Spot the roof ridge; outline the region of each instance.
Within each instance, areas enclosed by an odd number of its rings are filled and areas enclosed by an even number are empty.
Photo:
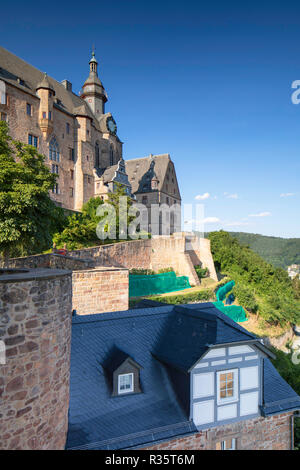
[[[147,308],[135,309],[130,309],[126,311],[122,311],[99,313],[95,314],[81,315],[77,315],[72,318],[72,324],[76,325],[80,325],[90,323],[95,323],[101,321],[122,320],[126,318],[137,318],[145,316],[167,314],[173,312],[175,306],[171,305],[163,305],[160,307]],[[154,309],[156,311],[149,311]]]
[[[127,162],[129,162],[137,160],[149,159],[157,157],[169,157],[170,159],[170,154],[166,153],[167,154],[150,155],[142,157],[138,157],[124,160]]]

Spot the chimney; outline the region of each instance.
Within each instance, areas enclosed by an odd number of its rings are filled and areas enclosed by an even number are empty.
[[[64,80],[61,82],[63,86],[64,86],[66,90],[72,92],[72,83],[67,80]]]

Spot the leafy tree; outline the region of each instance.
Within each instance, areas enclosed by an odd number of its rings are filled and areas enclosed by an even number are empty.
[[[256,312],[265,320],[271,323],[276,324],[296,323],[300,321],[300,303],[292,283],[286,271],[281,268],[276,268],[272,265],[268,263],[247,246],[240,244],[238,240],[225,231],[210,232],[209,237],[211,241],[211,248],[214,260],[218,269],[223,273],[228,275],[232,279],[236,281],[235,293],[241,305],[251,312]]]
[[[105,214],[105,207],[103,206],[104,215],[97,215],[97,209],[105,203],[100,197],[92,198],[83,206],[81,213],[72,214],[67,220],[67,225],[62,232],[59,232],[54,235],[53,240],[58,248],[60,248],[66,245],[68,249],[78,249],[87,246],[97,245],[119,241],[123,241],[127,239],[127,234],[121,239],[119,238],[120,232],[120,218],[125,217],[128,225],[135,218],[128,215],[128,211],[132,204],[132,200],[127,196],[124,188],[120,185],[116,185],[115,192],[109,194],[106,203],[111,205],[115,211],[115,216]],[[98,238],[96,228],[101,221],[105,221],[104,231],[110,234],[115,232],[115,237],[112,239],[108,238],[104,241]],[[119,197],[125,197],[125,204],[119,207]],[[110,229],[115,228],[115,230]]]
[[[258,309],[258,305],[254,295],[252,289],[239,283],[239,284],[234,287],[233,292],[234,295],[237,299],[240,305],[242,305],[244,308],[253,313],[256,313]]]
[[[78,249],[87,246],[100,244],[100,240],[97,238],[96,231],[97,224],[99,223],[100,219],[96,214],[98,206],[104,204],[100,197],[96,198],[91,198],[82,208],[82,212],[73,214],[68,217],[66,226],[62,232],[58,232],[53,236],[53,241],[59,249],[60,248],[66,245],[69,250]]]
[[[63,210],[55,205],[49,196],[49,192],[54,186],[57,175],[51,174],[44,162],[45,157],[37,152],[36,148],[11,139],[8,133],[8,125],[0,120],[0,255],[6,257],[21,256],[41,252],[49,248],[52,242],[52,234],[63,226],[65,219]]]

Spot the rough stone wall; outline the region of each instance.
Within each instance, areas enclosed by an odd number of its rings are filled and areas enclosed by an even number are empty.
[[[152,269],[156,271],[165,268],[171,267],[180,275],[188,276],[190,281],[191,285],[199,285],[200,282],[194,268],[194,265],[201,264],[209,269],[210,275],[213,279],[217,280],[212,256],[210,250],[210,244],[209,240],[200,239],[200,251],[199,244],[188,245],[184,234],[180,233],[172,236],[160,236],[145,240],[138,240],[128,241],[82,249],[69,252],[67,256],[53,254],[37,255],[21,258],[16,258],[0,262],[0,267],[49,267],[62,268],[74,270],[83,269],[94,266],[99,267],[123,267],[129,269],[137,268],[140,269]]]
[[[73,280],[73,307],[78,315],[83,315],[108,312],[128,310],[128,301],[129,283],[128,270],[120,268],[99,268],[86,271],[75,271],[72,276]]]
[[[160,236],[151,239],[151,269],[157,271],[162,268],[171,267],[180,275],[188,276],[190,281],[191,285],[199,285],[200,283],[190,258],[188,254],[185,250],[185,237],[176,237]]]
[[[263,338],[264,344],[268,347],[272,347],[272,346],[285,352],[288,352],[288,348],[287,350],[286,345],[288,343],[294,342],[293,341],[295,337],[294,331],[291,327],[289,330],[282,335],[281,335],[277,337],[265,337]]]
[[[145,448],[145,450],[216,450],[217,443],[228,439],[237,438],[237,450],[290,450],[292,445],[291,438],[291,417],[292,413],[286,413],[265,418],[257,418],[210,429],[185,437],[175,439]]]
[[[46,274],[40,274],[30,278],[24,274],[23,280],[12,275],[10,280],[4,280],[0,275],[0,338],[6,345],[6,365],[0,364],[0,398],[1,402],[0,413],[0,449],[64,449],[68,423],[69,384],[70,366],[71,306],[72,281],[70,272],[59,271]]]
[[[125,267],[129,269],[136,268],[150,269],[151,261],[151,240],[135,240],[137,241],[123,242],[99,246],[95,247],[72,251],[68,255],[78,258],[90,258],[94,260],[96,266],[106,266]]]
[[[217,281],[218,280],[211,252],[211,247],[210,240],[203,238],[199,238],[195,236],[187,236],[186,241],[186,250],[188,253],[194,266],[200,264],[204,268],[208,268],[209,273],[209,277]]]
[[[82,269],[86,269],[93,266],[93,261],[90,259],[78,259],[73,257],[65,256],[53,253],[48,254],[34,255],[26,257],[14,258],[9,259],[5,260],[0,260],[0,268],[45,268],[62,269],[77,270]]]

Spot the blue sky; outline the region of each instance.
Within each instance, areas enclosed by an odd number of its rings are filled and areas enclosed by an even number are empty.
[[[287,237],[300,237],[299,207],[300,203],[300,106],[291,103],[291,83],[300,78],[300,4],[295,1],[254,1],[250,3],[227,0],[210,2],[165,0],[157,1],[116,0],[112,2],[52,2],[43,8],[39,2],[29,0],[25,2],[16,1],[2,5],[5,21],[1,20],[1,45],[58,80],[67,79],[73,83],[73,88],[77,93],[87,76],[91,47],[94,42],[100,69],[99,73],[109,97],[106,109],[112,112],[117,122],[119,136],[124,143],[124,158],[134,158],[150,154],[169,153],[175,163],[183,200],[185,204],[205,203],[206,230],[223,229]]]

